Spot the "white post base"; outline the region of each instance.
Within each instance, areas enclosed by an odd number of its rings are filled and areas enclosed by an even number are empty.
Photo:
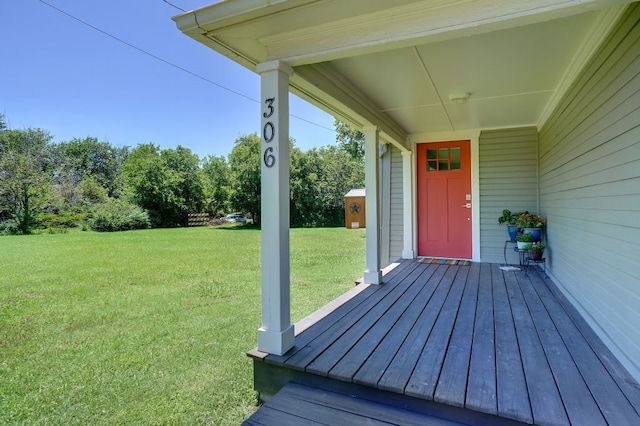
[[[414,259],[415,257],[414,251],[412,250],[403,250],[402,254],[402,258],[405,259]]]
[[[377,285],[382,284],[382,271],[364,271],[363,281],[367,284],[372,284]]]
[[[291,325],[283,331],[277,332],[279,331],[268,330],[263,327],[258,329],[258,350],[269,354],[282,355],[294,346],[294,326]]]

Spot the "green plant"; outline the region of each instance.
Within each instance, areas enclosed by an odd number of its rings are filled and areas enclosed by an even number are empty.
[[[544,228],[546,223],[546,219],[542,216],[537,214],[532,214],[528,212],[523,212],[518,215],[514,224],[520,228]]]
[[[546,246],[543,244],[539,242],[534,242],[529,249],[531,251],[542,251],[544,250]]]
[[[532,243],[534,240],[534,238],[532,234],[526,233],[521,233],[516,236],[516,241],[523,242],[528,242]]]
[[[517,218],[523,213],[517,212],[519,213],[513,213],[509,210],[507,209],[502,210],[502,214],[498,219],[498,223],[501,225],[505,224],[510,225],[515,225]]]

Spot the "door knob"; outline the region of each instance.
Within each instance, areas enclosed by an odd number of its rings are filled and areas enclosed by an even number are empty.
[[[468,203],[461,205],[461,207],[469,209],[471,209],[471,203]]]

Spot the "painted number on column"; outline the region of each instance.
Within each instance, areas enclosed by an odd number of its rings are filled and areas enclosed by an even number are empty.
[[[276,131],[275,126],[272,121],[266,121],[262,129],[263,133],[263,138],[266,143],[269,144],[273,141]],[[263,154],[263,160],[266,167],[270,168],[275,165],[276,159],[273,153],[274,149],[270,146],[267,146]],[[273,115],[275,109],[274,106],[275,98],[269,98],[265,100],[266,110],[263,114],[263,117],[267,119]]]

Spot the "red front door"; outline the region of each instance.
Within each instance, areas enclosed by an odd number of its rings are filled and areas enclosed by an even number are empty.
[[[417,144],[417,175],[418,255],[423,256],[470,259],[472,255],[471,190],[471,178],[470,141],[461,141]]]

